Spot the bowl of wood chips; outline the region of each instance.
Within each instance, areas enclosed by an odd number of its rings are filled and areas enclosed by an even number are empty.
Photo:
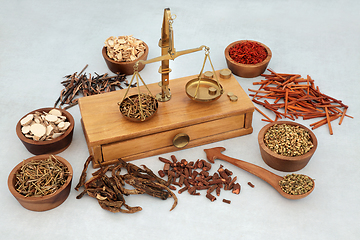
[[[24,160],[14,167],[10,173],[8,179],[8,187],[11,193],[24,208],[34,211],[46,211],[57,207],[63,203],[67,198],[70,192],[73,173],[72,165],[62,157],[54,155],[38,155]]]
[[[265,163],[269,166],[277,170],[287,172],[292,172],[300,170],[306,166],[315,152],[318,144],[315,134],[308,128],[298,123],[290,121],[275,121],[264,126],[260,131],[258,135],[258,141],[261,155]]]
[[[139,39],[135,38],[131,36],[121,36],[117,37],[110,37],[105,41],[105,45],[102,50],[102,54],[107,65],[111,72],[116,73],[116,74],[121,73],[128,75],[132,75],[134,72],[134,66],[137,61],[142,60],[146,60],[148,55],[149,49],[146,43]],[[144,64],[140,63],[138,65],[138,71],[141,71],[145,66]]]
[[[57,154],[68,148],[72,141],[74,126],[74,120],[71,114],[64,109],[56,108],[41,108],[30,112],[23,116],[18,122],[16,126],[16,132],[18,137],[27,149],[30,152],[35,155],[48,154]]]

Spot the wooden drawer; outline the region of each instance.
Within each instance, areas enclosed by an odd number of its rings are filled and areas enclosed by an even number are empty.
[[[176,135],[180,133],[183,133],[189,136],[189,143],[185,147],[193,147],[199,145],[200,141],[202,143],[207,139],[221,137],[221,134],[234,134],[233,131],[243,129],[244,127],[244,115],[239,115],[198,124],[176,129],[132,139],[115,143],[107,144],[102,146],[102,156],[105,161],[109,161],[120,157],[124,160],[131,160],[143,157],[151,156],[153,152],[161,152],[161,153],[179,150],[180,149],[173,145],[173,140]]]
[[[197,75],[171,80],[170,85],[172,96],[171,101],[159,103],[159,110],[151,120],[143,123],[136,123],[128,121],[120,114],[117,103],[121,100],[126,89],[94,96],[85,97],[78,100],[82,118],[82,126],[90,154],[94,156],[93,167],[114,163],[118,157],[126,161],[147,157],[163,153],[180,150],[173,145],[173,138],[180,133],[188,134],[190,140],[184,148],[188,148],[244,135],[252,133],[252,117],[254,106],[235,78],[223,79],[219,78],[225,92],[218,100],[210,103],[200,103],[192,101],[185,93],[183,86]],[[238,101],[232,103],[226,95],[227,91],[231,92],[238,96]],[[148,87],[154,95],[160,90],[157,84],[149,84]],[[130,89],[129,94],[138,90]],[[215,73],[219,75],[219,71]]]

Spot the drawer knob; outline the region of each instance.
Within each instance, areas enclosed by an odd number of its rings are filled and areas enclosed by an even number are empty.
[[[182,148],[186,146],[189,142],[190,141],[190,137],[186,134],[184,133],[180,133],[176,135],[173,139],[173,145],[178,148]]]

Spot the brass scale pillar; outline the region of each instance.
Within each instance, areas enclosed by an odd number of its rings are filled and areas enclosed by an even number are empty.
[[[179,56],[190,53],[202,50],[208,48],[204,45],[200,46],[201,47],[181,51],[177,52],[174,47],[174,42],[172,25],[173,21],[176,17],[175,15],[171,15],[171,12],[169,8],[164,9],[164,14],[161,34],[161,38],[159,41],[159,47],[161,47],[161,56],[151,59],[145,61],[140,59],[137,63],[141,63],[145,65],[146,64],[161,61],[161,65],[159,69],[159,73],[161,74],[161,81],[159,84],[161,88],[161,93],[156,94],[156,99],[161,102],[165,102],[171,100],[171,95],[169,87],[169,73],[172,71],[169,67],[169,60],[173,60]]]

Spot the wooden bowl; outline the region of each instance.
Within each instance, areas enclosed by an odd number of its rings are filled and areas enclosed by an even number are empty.
[[[310,160],[314,153],[317,147],[317,139],[313,132],[309,129],[302,125],[295,122],[287,121],[278,121],[267,124],[260,131],[258,135],[258,141],[261,155],[265,163],[269,166],[277,170],[287,172],[292,172],[300,170],[306,166]],[[264,136],[268,130],[272,126],[276,124],[285,124],[289,125],[298,126],[308,131],[310,135],[313,146],[308,152],[300,156],[296,156],[292,157],[288,156],[284,156],[274,152],[267,147],[264,142]]]
[[[21,126],[20,121],[26,116],[31,113],[35,113],[36,111],[41,112],[49,112],[52,108],[41,108],[28,113],[22,117],[19,121],[16,126],[16,132],[18,137],[30,153],[35,155],[48,154],[57,154],[63,151],[68,148],[72,141],[73,132],[75,123],[73,118],[70,113],[63,109],[55,108],[62,112],[62,115],[66,116],[67,119],[70,123],[70,125],[66,131],[60,136],[54,139],[45,141],[36,141],[32,139],[25,137],[21,130]]]
[[[37,160],[46,159],[50,157],[50,155],[39,155],[27,159],[20,163],[16,166],[14,168],[10,173],[8,179],[8,188],[12,194],[23,207],[29,210],[36,211],[44,211],[49,210],[55,208],[63,203],[67,198],[70,192],[73,173],[73,170],[71,164],[63,158],[59,156],[55,156],[55,158],[65,165],[66,165],[70,174],[66,181],[64,185],[63,185],[55,192],[51,194],[45,196],[37,197],[26,197],[18,192],[15,188],[16,179],[15,175],[18,170],[24,165],[22,164],[29,162],[33,160]]]
[[[144,42],[145,47],[145,51],[143,55],[137,59],[133,61],[127,62],[122,62],[116,61],[110,58],[107,54],[107,52],[106,47],[103,47],[102,52],[102,54],[107,65],[110,70],[114,73],[122,73],[128,75],[132,75],[134,72],[134,66],[137,61],[142,60],[147,60],[149,49],[148,45]],[[139,63],[138,68],[139,73],[145,66],[144,64]]]
[[[263,73],[266,69],[271,59],[272,55],[272,53],[270,49],[265,45],[259,42],[251,40],[240,40],[242,41],[237,41],[230,44],[226,47],[225,52],[225,56],[228,67],[232,72],[234,74],[241,77],[247,78],[251,78],[256,77]],[[229,53],[229,49],[235,45],[246,41],[255,42],[266,48],[267,54],[267,56],[265,60],[259,63],[255,64],[247,64],[239,63],[235,61],[230,57]]]

